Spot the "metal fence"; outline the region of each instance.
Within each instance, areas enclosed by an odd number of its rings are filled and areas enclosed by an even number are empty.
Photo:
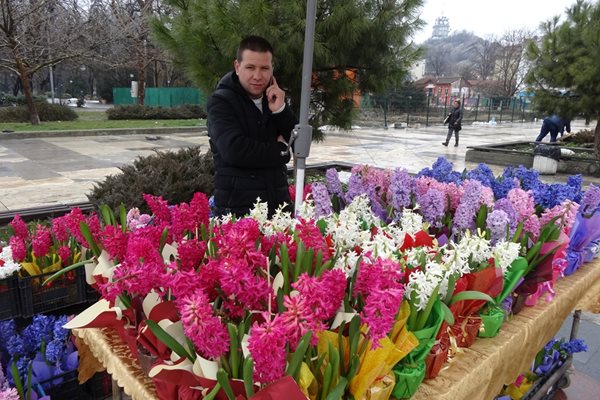
[[[452,109],[452,102],[460,99],[463,112],[463,124],[477,122],[493,123],[514,122],[528,122],[540,117],[541,115],[532,109],[530,99],[523,97],[484,97],[478,96],[468,98],[464,97],[448,97],[444,99],[434,98],[424,95],[415,97],[410,95],[403,97],[396,94],[392,97],[376,97],[362,96],[360,110],[375,116],[371,121],[387,127],[389,123],[404,123],[408,126],[421,125],[440,125]]]

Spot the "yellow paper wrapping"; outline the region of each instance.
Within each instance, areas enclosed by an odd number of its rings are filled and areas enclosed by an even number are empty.
[[[43,269],[39,267],[36,257],[32,254],[32,262],[25,262],[21,263],[22,267],[26,270],[29,276],[33,276],[40,275],[44,273],[60,271],[62,264],[61,258],[57,255],[53,253],[52,260],[52,264],[44,268]],[[74,257],[77,257],[73,262],[77,262],[79,257],[79,253]]]
[[[418,345],[418,341],[412,332],[408,331],[405,325],[409,315],[410,311],[408,304],[403,302],[397,317],[397,320],[390,335],[391,339],[387,337],[380,339],[378,348],[372,349],[370,341],[366,345],[367,350],[362,354],[359,368],[356,375],[350,382],[350,392],[357,398],[362,398],[368,389],[373,386],[377,379],[385,376],[391,373],[393,367]],[[365,330],[364,325],[361,329]]]
[[[504,394],[508,395],[514,400],[519,400],[524,397],[526,393],[530,390],[533,384],[532,382],[529,382],[527,378],[524,378],[520,386],[517,386],[513,384],[509,385],[504,391]]]
[[[380,380],[376,382],[373,386],[369,388],[361,400],[388,400],[392,394],[395,384],[395,378],[393,372],[385,376]]]
[[[312,400],[314,400],[317,398],[318,390],[318,384],[313,374],[307,364],[303,362],[301,365],[301,368],[298,381],[298,385],[305,396]]]

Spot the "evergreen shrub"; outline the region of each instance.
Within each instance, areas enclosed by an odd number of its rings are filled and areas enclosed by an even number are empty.
[[[170,151],[161,152],[157,151],[154,155],[138,157],[132,164],[120,168],[121,173],[109,176],[103,181],[95,185],[92,190],[87,196],[89,200],[97,209],[102,204],[106,204],[116,211],[121,203],[128,209],[136,207],[145,213],[149,212],[142,195],[146,194],[159,195],[170,204],[176,204],[190,201],[196,192],[204,192],[207,196],[211,196],[214,188],[213,177],[213,161],[211,152],[201,153],[199,146],[182,149],[176,152]]]
[[[50,104],[45,101],[36,101],[35,106],[41,121],[71,121],[75,120],[79,117],[76,112],[68,106],[56,104]],[[26,105],[19,105],[21,106],[0,107],[0,121],[5,122],[30,122],[30,114]]]

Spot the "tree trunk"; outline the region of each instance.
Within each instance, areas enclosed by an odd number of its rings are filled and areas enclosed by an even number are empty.
[[[33,125],[39,125],[40,121],[38,113],[33,100],[31,85],[27,71],[22,61],[17,56],[16,62],[23,90],[30,116],[30,120]]]

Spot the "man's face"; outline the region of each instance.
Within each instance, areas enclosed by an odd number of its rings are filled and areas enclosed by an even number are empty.
[[[454,108],[459,108],[459,103],[455,101],[453,103]]]
[[[270,83],[272,76],[272,54],[269,52],[257,52],[245,49],[242,53],[242,61],[236,60],[234,63],[235,71],[239,78],[240,83],[251,98],[260,98]]]

